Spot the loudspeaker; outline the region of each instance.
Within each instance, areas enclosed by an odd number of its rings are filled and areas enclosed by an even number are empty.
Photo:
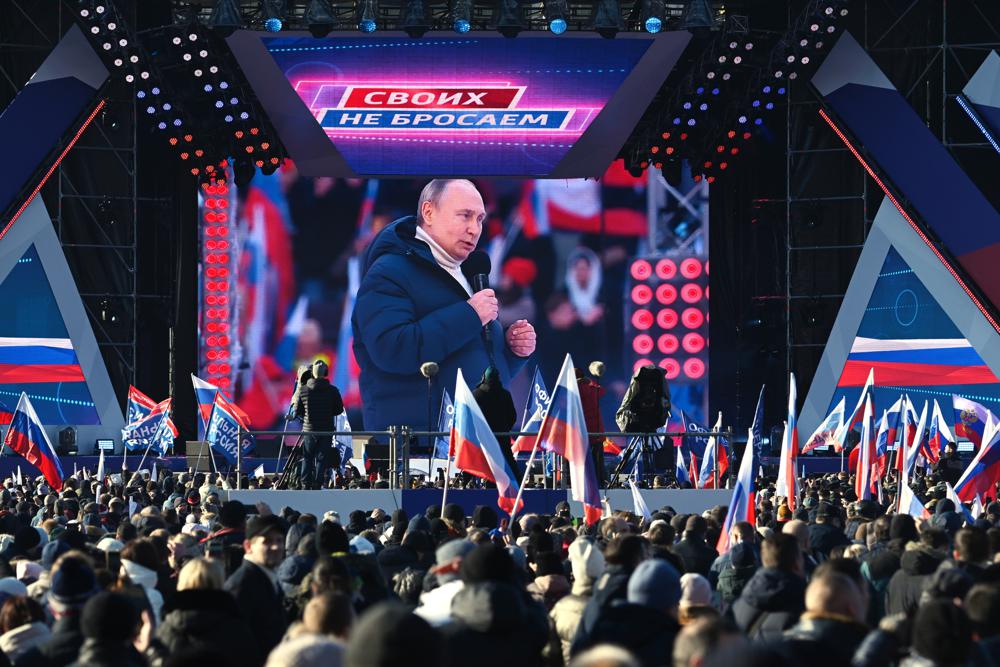
[[[213,468],[210,458],[211,454],[211,448],[206,441],[189,441],[185,442],[185,453],[187,466],[197,472],[212,472]]]
[[[58,436],[59,443],[56,453],[61,456],[78,454],[78,449],[76,445],[76,428],[69,426],[59,431]]]

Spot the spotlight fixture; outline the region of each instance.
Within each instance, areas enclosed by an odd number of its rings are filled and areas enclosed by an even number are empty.
[[[305,12],[304,17],[310,32],[315,38],[322,38],[327,36],[335,27],[336,21],[332,8],[328,0],[310,0]]]
[[[499,33],[505,37],[510,38],[516,37],[525,27],[522,19],[521,8],[519,0],[498,0],[495,12],[496,22],[496,28]]]
[[[286,0],[261,0],[260,5],[260,14],[264,28],[269,32],[279,32],[283,29],[286,12]]]
[[[217,0],[214,6],[209,19],[209,24],[221,37],[227,37],[243,26],[243,17],[236,0]]]
[[[454,0],[452,8],[453,30],[458,33],[463,34],[469,32],[471,28],[471,22],[472,0]]]
[[[548,0],[545,4],[545,17],[548,21],[549,30],[554,34],[559,35],[563,34],[568,28],[568,24],[566,19],[568,14],[568,9],[566,0]]]
[[[708,0],[688,0],[681,23],[681,28],[686,30],[699,29],[709,29],[714,27],[714,23],[712,11]]]
[[[604,38],[611,39],[615,37],[618,31],[624,28],[624,23],[621,16],[620,6],[616,0],[596,0],[593,12],[593,29]]]
[[[375,32],[377,28],[377,23],[378,9],[377,0],[361,0],[358,13],[359,17],[358,22],[358,29],[362,32],[368,34]]]
[[[665,14],[665,6],[663,0],[645,0],[644,5],[644,19],[643,26],[647,33],[655,34],[662,31]]]
[[[418,38],[423,36],[431,27],[424,0],[406,0],[402,25],[402,29],[412,38]]]

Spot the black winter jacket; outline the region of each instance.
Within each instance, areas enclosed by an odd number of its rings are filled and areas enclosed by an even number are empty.
[[[741,595],[732,606],[731,615],[738,627],[752,639],[769,640],[779,638],[783,632],[795,625],[804,609],[804,596],[806,583],[802,578],[795,574],[771,568],[761,568],[748,582]]]

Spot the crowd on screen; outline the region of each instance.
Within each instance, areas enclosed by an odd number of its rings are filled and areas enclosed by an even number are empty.
[[[724,536],[727,508],[721,505],[691,516],[663,506],[643,515],[609,508],[589,526],[562,501],[548,513],[524,513],[512,522],[493,506],[478,506],[469,514],[456,504],[433,505],[414,515],[391,507],[318,515],[225,500],[236,479],[200,473],[118,474],[100,479],[78,472],[56,490],[39,478],[7,479],[0,493],[0,662],[20,666],[265,665],[272,666],[520,665],[572,666],[737,665],[992,665],[1000,658],[1000,502],[975,508],[949,500],[944,466],[909,479],[920,509],[898,508],[893,471],[886,479],[884,502],[856,499],[852,474],[842,473],[801,478],[795,511],[775,491],[774,478],[758,479],[752,522],[733,522]]]

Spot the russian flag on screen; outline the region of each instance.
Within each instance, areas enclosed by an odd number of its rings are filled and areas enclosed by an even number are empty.
[[[996,483],[1000,478],[1000,430],[994,430],[989,441],[981,447],[955,486],[955,492],[962,501],[970,502],[977,496],[992,498],[996,496],[994,489]]]
[[[854,341],[838,383],[839,387],[860,386],[870,369],[874,369],[882,386],[937,386],[948,385],[993,384],[999,381],[968,341],[963,338],[929,339],[881,339],[858,337]]]
[[[13,416],[13,412],[7,404],[0,399],[0,424],[10,424],[12,420]]]
[[[41,471],[46,480],[55,491],[61,491],[63,483],[63,473],[57,456],[26,393],[22,393],[19,400],[4,442],[7,447],[16,452]]]
[[[580,395],[571,357],[567,354],[550,401],[548,412],[544,419],[538,435],[540,447],[565,458],[569,465],[572,500],[583,502],[585,524],[591,525],[599,520],[603,512],[594,465],[588,448],[588,437]]]
[[[957,395],[953,395],[953,408],[955,416],[955,436],[963,437],[972,442],[977,449],[982,447],[989,412],[983,405]]]
[[[757,450],[753,428],[748,431],[748,442],[744,451],[726,518],[717,542],[716,550],[720,555],[730,550],[730,531],[735,523],[743,521],[755,524],[755,489],[754,482],[757,465],[755,459]]]
[[[455,414],[451,432],[450,453],[454,455],[456,466],[463,471],[497,484],[498,493],[498,506],[509,514],[514,514],[523,507],[523,500],[515,507],[519,486],[515,474],[506,461],[500,447],[471,391],[465,382],[460,368],[457,374],[454,406]]]
[[[18,384],[76,382],[84,382],[85,378],[70,338],[61,338],[1,337],[0,342],[0,384]]]

